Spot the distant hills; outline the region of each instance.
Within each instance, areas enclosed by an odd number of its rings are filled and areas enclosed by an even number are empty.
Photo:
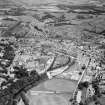
[[[93,4],[98,5],[105,4],[105,0],[0,0],[0,8],[10,7],[17,6],[32,6],[44,4],[67,4],[70,5],[68,4],[72,5],[72,4],[76,5],[83,4]]]
[[[16,3],[11,0],[0,0],[0,8],[9,8],[14,7],[21,6],[21,4]]]
[[[105,0],[11,0],[17,2],[17,3],[21,3],[27,5],[32,5],[43,4],[52,3],[61,4],[59,3],[66,4],[64,3],[69,4],[67,3],[72,4],[89,4],[87,3],[98,4],[105,3]]]

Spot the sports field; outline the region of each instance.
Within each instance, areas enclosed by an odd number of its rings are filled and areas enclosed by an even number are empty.
[[[53,80],[49,80],[44,83],[43,83],[40,85],[31,89],[28,96],[30,101],[30,105],[68,105],[68,101],[72,95],[73,92],[76,85],[76,82],[72,81],[65,80],[61,79],[51,79]],[[51,92],[53,91],[60,92],[62,92],[57,94],[47,93],[41,93],[41,92],[45,91],[44,92],[48,91],[47,92],[51,91]],[[37,91],[41,94],[35,94],[35,91]]]

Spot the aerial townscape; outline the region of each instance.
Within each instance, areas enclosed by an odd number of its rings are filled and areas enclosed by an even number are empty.
[[[0,105],[105,105],[105,0],[0,0]]]

